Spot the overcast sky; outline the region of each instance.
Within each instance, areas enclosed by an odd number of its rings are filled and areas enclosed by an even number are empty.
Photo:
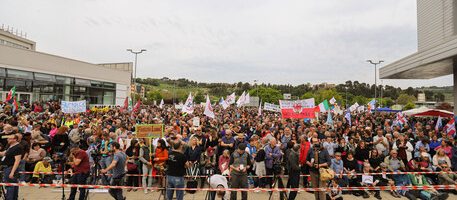
[[[138,77],[159,77],[182,78],[205,82],[251,82],[255,79],[265,83],[287,84],[318,83],[324,82],[341,83],[347,80],[374,83],[374,67],[365,62],[368,59],[382,59],[389,63],[413,53],[417,51],[416,1],[412,0],[227,0],[76,0],[69,1],[52,0],[0,0],[0,23],[16,27],[28,33],[28,38],[37,42],[37,50],[44,52],[94,63],[119,62],[133,61],[134,56],[126,51],[127,48],[139,49],[144,48],[148,51],[138,56]],[[452,85],[452,75],[430,80],[384,80],[383,83],[402,87],[429,85]]]

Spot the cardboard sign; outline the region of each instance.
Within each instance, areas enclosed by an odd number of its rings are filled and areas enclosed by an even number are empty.
[[[163,124],[143,124],[141,125],[136,125],[135,131],[138,138],[162,138],[163,136]]]
[[[200,126],[200,118],[198,117],[194,117],[193,120],[193,126],[196,127]]]

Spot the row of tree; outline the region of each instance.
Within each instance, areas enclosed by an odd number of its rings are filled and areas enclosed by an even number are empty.
[[[321,102],[325,99],[330,99],[334,97],[340,105],[351,105],[356,102],[361,105],[367,103],[373,98],[374,94],[375,86],[365,83],[347,81],[343,84],[339,84],[331,87],[328,86],[324,87],[314,86],[309,83],[295,86],[289,85],[267,84],[254,84],[240,82],[232,84],[226,83],[200,83],[184,79],[171,80],[165,77],[161,79],[155,79],[151,78],[143,79],[137,79],[137,83],[153,86],[159,86],[163,84],[171,85],[175,88],[195,88],[187,90],[180,90],[178,94],[168,90],[161,90],[156,87],[151,87],[147,94],[147,99],[160,101],[162,98],[167,102],[182,102],[187,98],[188,92],[193,92],[195,96],[195,102],[201,102],[205,101],[204,95],[208,94],[216,101],[234,92],[239,96],[244,91],[249,91],[251,96],[259,96],[263,102],[278,103],[279,99],[283,99],[283,93],[290,93],[293,99],[298,99],[315,98],[315,102]],[[439,92],[427,91],[420,91],[410,87],[404,90],[400,88],[387,85],[377,85],[377,92],[378,96],[377,101],[382,107],[389,107],[395,104],[405,105],[414,103],[419,92],[425,92],[427,100],[444,101],[444,94]]]

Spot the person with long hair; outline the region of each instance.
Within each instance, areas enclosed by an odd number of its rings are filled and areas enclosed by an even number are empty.
[[[164,187],[165,185],[163,177],[164,174],[165,176],[165,163],[168,159],[168,148],[165,141],[166,140],[160,139],[157,142],[157,146],[155,152],[154,159],[153,159],[155,171],[156,169],[159,176],[159,181],[160,187]]]
[[[139,177],[133,175],[139,174],[139,166],[138,168],[139,161],[138,156],[139,158],[139,148],[140,148],[138,140],[131,140],[130,146],[126,149],[126,153],[128,157],[127,164],[127,174],[131,176],[127,176],[127,186],[138,187],[139,185]],[[126,191],[130,191],[133,189],[129,189]],[[136,189],[133,190],[136,191]]]

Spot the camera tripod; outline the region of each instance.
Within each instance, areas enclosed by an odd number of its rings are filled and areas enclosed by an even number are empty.
[[[94,165],[91,171],[90,178],[89,176],[88,184],[93,185],[97,185],[99,181],[103,179],[107,179],[106,175],[99,172],[102,169],[100,165],[98,156],[92,156],[92,157],[94,161]],[[90,190],[93,190],[93,188],[89,188],[91,189],[87,189],[85,195],[84,200],[88,200],[89,198],[89,194]]]
[[[271,187],[271,189],[275,188],[277,183],[278,188],[285,188],[282,180],[281,176],[275,173],[274,172],[273,179],[273,183]],[[284,200],[288,198],[286,192],[282,191],[280,193],[280,200]],[[273,191],[270,191],[269,198],[269,200],[271,200],[272,199]]]

